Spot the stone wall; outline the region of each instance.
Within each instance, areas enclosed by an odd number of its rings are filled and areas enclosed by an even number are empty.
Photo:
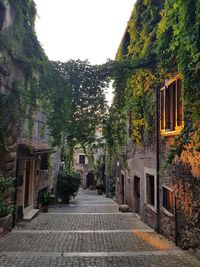
[[[177,233],[177,239],[178,245],[185,249],[190,247],[194,248],[196,247],[200,247],[200,178],[193,176],[192,172],[192,168],[190,164],[179,160],[175,162],[168,168],[167,173],[169,177],[169,185],[173,188],[177,201],[177,207],[176,211],[177,215],[177,228],[175,229]]]
[[[175,159],[174,163],[165,170],[161,169],[166,158],[167,152],[174,141],[174,136],[170,136],[164,137],[160,136],[160,149],[159,153],[160,161],[160,188],[160,229],[161,233],[170,239],[177,242],[179,246],[185,249],[192,247],[193,248],[200,247],[200,166],[200,157],[198,152],[190,153],[190,148],[182,153],[181,159]],[[156,158],[155,139],[153,138],[151,147],[145,147],[144,150],[139,149],[132,143],[129,144],[128,150],[128,168],[125,172],[125,203],[135,212],[134,187],[134,177],[136,176],[140,178],[140,215],[143,221],[154,229],[157,229],[157,220],[156,205],[152,210],[145,201],[145,193],[146,195],[145,185],[146,173],[151,172],[149,173],[156,176]],[[163,208],[163,186],[165,186],[172,190],[174,199],[172,214]],[[119,177],[116,183],[116,200],[118,203],[122,203],[122,186],[120,176],[118,173]],[[176,201],[176,210],[175,207],[175,199]]]
[[[145,203],[143,206],[144,212],[144,222],[148,225],[155,230],[156,230],[157,226],[157,216],[156,212],[152,209]]]

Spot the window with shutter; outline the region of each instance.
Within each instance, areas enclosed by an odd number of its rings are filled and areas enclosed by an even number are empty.
[[[176,78],[169,80],[163,88],[161,88],[160,95],[160,126],[161,134],[164,135],[178,134],[183,128],[184,127],[183,116],[183,105],[182,96],[183,92],[182,79],[180,76],[176,77]]]

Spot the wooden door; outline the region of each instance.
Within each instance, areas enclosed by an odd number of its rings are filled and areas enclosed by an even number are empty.
[[[121,174],[121,188],[122,200],[122,204],[125,204],[125,178],[123,174]]]
[[[26,161],[26,165],[25,176],[25,185],[24,200],[24,207],[27,207],[29,204],[29,193],[30,177],[30,161]]]
[[[136,213],[140,214],[140,178],[136,176],[134,176],[134,208]]]

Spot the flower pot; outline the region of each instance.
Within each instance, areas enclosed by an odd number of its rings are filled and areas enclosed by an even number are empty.
[[[0,239],[3,235],[3,229],[4,228],[0,227]]]
[[[12,218],[13,218],[11,214],[8,215],[4,217],[0,218],[0,227],[3,228],[3,233],[5,233],[11,231],[12,227]]]
[[[61,195],[61,200],[63,204],[69,204],[70,196],[68,195],[63,195],[62,197]]]
[[[42,207],[42,212],[44,212],[44,213],[48,212],[49,205],[45,205],[43,206]]]
[[[97,189],[97,193],[98,195],[102,195],[102,193],[103,193],[101,189]]]

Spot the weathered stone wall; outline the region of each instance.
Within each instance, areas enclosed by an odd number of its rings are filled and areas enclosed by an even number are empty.
[[[4,115],[4,131],[1,142],[4,143],[0,147],[0,173],[5,176],[10,176],[15,177],[16,153],[16,140],[18,132],[18,124],[15,120],[11,110],[19,109],[18,103],[18,99],[11,98],[14,89],[13,84],[16,79],[21,79],[19,80],[24,81],[24,75],[22,70],[15,64],[13,60],[3,48],[2,48],[0,52],[0,57],[1,59],[6,57],[9,64],[6,62],[0,62],[0,92],[6,95],[6,97],[8,100],[6,104],[7,111]],[[8,1],[5,1],[5,4],[0,4],[0,13],[1,15],[0,32],[3,37],[5,31],[10,27],[11,27],[14,21],[15,17],[15,12],[11,7]]]
[[[175,229],[177,233],[177,242],[182,248],[186,248],[193,247],[191,248],[200,247],[200,178],[193,176],[192,172],[192,168],[189,163],[185,163],[181,161],[176,161],[169,167],[166,173],[169,177],[169,183],[173,190],[176,197],[177,203],[177,207],[176,211],[177,215],[177,228]]]
[[[126,172],[125,185],[125,204],[128,205],[131,210],[134,210],[133,202],[134,202],[133,198],[134,194],[133,187],[134,180],[132,176],[131,178],[128,173],[129,172]]]
[[[155,146],[153,145],[155,141],[153,139],[152,142],[152,147],[150,148],[146,148],[143,150],[134,145],[130,139],[129,147],[128,162],[128,170],[126,173],[126,201],[130,208],[134,211],[136,207],[135,199],[134,178],[135,176],[139,178],[140,178],[140,216],[150,224],[153,219],[150,219],[149,223],[148,220],[145,216],[146,216],[145,203],[145,181],[146,177],[145,170],[148,169],[155,174],[156,170],[156,163]]]
[[[155,230],[156,230],[157,226],[157,219],[156,221],[157,216],[156,212],[152,209],[145,203],[144,202],[143,209],[144,211],[143,212],[144,216],[143,217],[145,223]]]
[[[173,136],[164,137],[160,136],[160,149],[159,153],[160,159],[160,211],[160,232],[173,241],[177,240],[178,245],[184,248],[193,247],[191,248],[200,247],[200,177],[200,157],[198,152],[194,152],[193,156],[189,150],[183,152],[181,159],[178,159],[163,172],[162,167],[168,151],[174,140]],[[125,172],[125,202],[133,211],[135,210],[134,195],[134,176],[140,177],[140,216],[148,225],[155,229],[157,228],[157,216],[156,209],[151,209],[147,203],[145,203],[145,170],[149,170],[156,173],[156,152],[155,145],[147,148],[143,151],[135,147],[133,143],[130,143],[128,150],[128,171]],[[169,187],[173,192],[177,207],[172,214],[166,211],[163,207],[163,195],[162,186],[164,185]],[[122,189],[121,178],[116,183],[116,199],[118,203],[122,203]],[[151,143],[155,144],[155,138]]]

